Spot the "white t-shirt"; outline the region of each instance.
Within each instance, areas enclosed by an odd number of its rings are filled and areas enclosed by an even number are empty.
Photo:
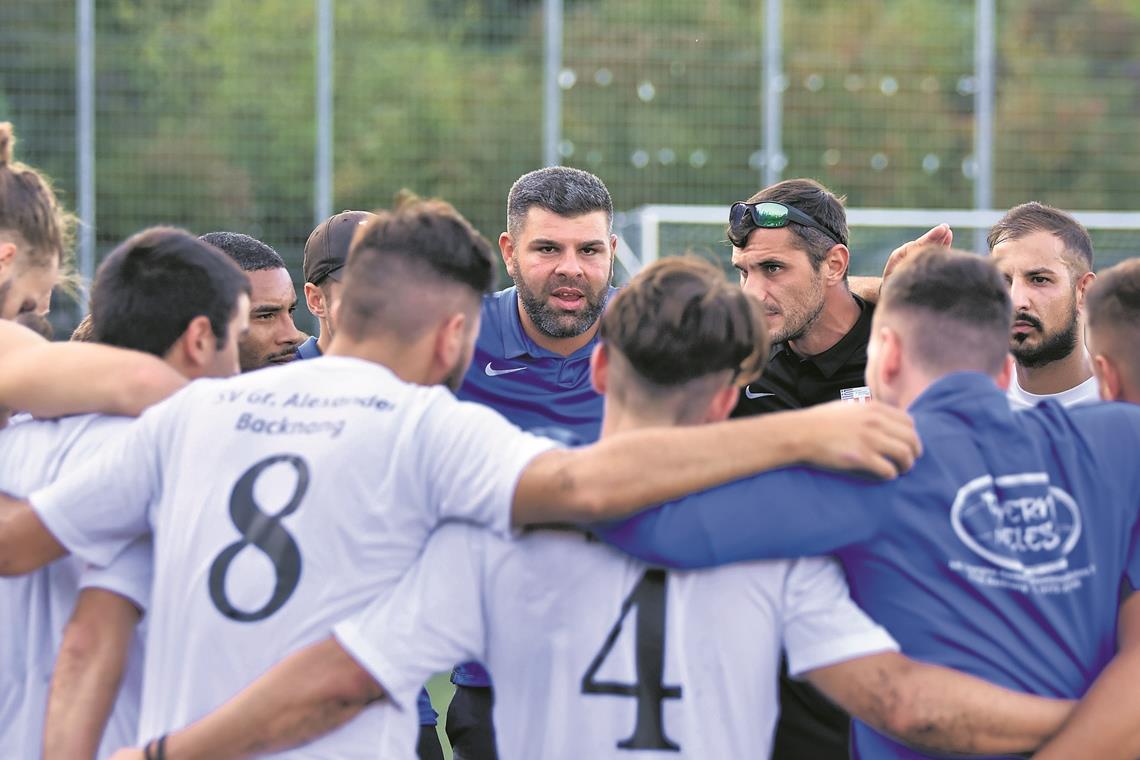
[[[741,564],[700,571],[665,573],[573,532],[540,531],[511,542],[467,525],[445,525],[436,531],[421,558],[391,596],[335,628],[335,637],[385,688],[396,703],[410,707],[425,676],[461,661],[476,660],[487,666],[495,685],[494,720],[499,751],[503,758],[578,759],[768,757],[777,710],[777,684],[781,647],[786,648],[792,675],[860,656],[897,649],[897,643],[854,604],[835,561],[816,558]],[[637,754],[620,747],[622,742],[636,744]]]
[[[52,671],[66,625],[71,616],[80,588],[97,587],[115,591],[144,609],[149,582],[149,545],[144,542],[129,547],[104,568],[87,567],[81,560],[66,557],[23,577],[0,579],[0,618],[5,624],[0,640],[0,757],[38,758],[42,751],[43,728]],[[126,429],[129,419],[88,415],[43,422],[22,417],[0,433],[0,491],[23,496],[52,482],[60,475],[75,470]],[[141,684],[142,639],[136,635],[129,651],[123,680],[97,756],[105,758],[117,749],[133,742],[137,730]]]
[[[1011,375],[1010,383],[1007,393],[1012,409],[1030,408],[1047,399],[1055,400],[1065,407],[1071,407],[1100,401],[1098,384],[1095,376],[1070,389],[1054,394],[1034,394],[1026,391],[1019,385],[1016,372]]]
[[[509,528],[511,500],[522,469],[553,442],[521,432],[489,408],[457,401],[445,388],[410,385],[380,365],[345,357],[326,357],[222,380],[200,380],[145,413],[120,440],[81,471],[30,498],[48,528],[75,554],[97,564],[116,554],[132,539],[153,530],[155,562],[139,741],[182,727],[215,709],[288,654],[329,634],[331,627],[392,587],[417,557],[435,525],[445,519],[467,520],[505,533]],[[376,758],[377,737],[390,709],[377,704],[348,725],[318,741],[280,756],[293,758]]]

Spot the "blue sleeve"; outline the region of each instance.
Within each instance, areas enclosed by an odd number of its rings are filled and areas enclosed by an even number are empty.
[[[673,568],[699,568],[749,560],[787,558],[827,554],[872,537],[888,513],[894,487],[894,481],[874,481],[847,474],[797,467],[763,473],[652,508],[625,519],[590,526],[592,531],[607,543],[648,563]]]

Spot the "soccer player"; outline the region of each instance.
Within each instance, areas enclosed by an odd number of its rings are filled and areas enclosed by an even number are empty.
[[[211,232],[200,238],[229,255],[247,275],[252,286],[248,333],[243,336],[240,345],[241,371],[246,372],[292,361],[305,336],[296,327],[294,320],[297,297],[291,278],[283,260],[277,252],[261,241],[244,234],[229,232]]]
[[[13,160],[14,133],[10,122],[0,122],[0,408],[20,410],[44,416],[100,411],[115,414],[135,414],[180,387],[186,381],[155,357],[105,347],[49,344],[43,337],[9,320],[21,313],[45,313],[63,264],[73,218],[61,209],[47,179],[34,169]],[[0,427],[6,416],[0,413]]]
[[[1118,400],[1140,405],[1140,259],[1133,258],[1102,271],[1088,291],[1086,302],[1087,324],[1087,344],[1099,385],[1101,397],[1106,400]]]
[[[1015,316],[1009,347],[1017,365],[1008,390],[1011,404],[1020,409],[1050,398],[1068,406],[1097,402],[1099,395],[1081,324],[1087,287],[1094,281],[1092,241],[1086,229],[1070,213],[1033,201],[1013,208],[989,230],[987,238],[991,256],[1003,273],[1012,293]],[[884,280],[922,246],[911,243],[893,252],[884,271]],[[949,247],[952,236],[947,225],[938,225],[919,240]],[[860,277],[859,290],[867,297],[874,298],[881,280]]]
[[[1081,319],[1087,289],[1096,276],[1093,272],[1093,249],[1088,232],[1077,220],[1063,211],[1032,201],[1013,208],[990,229],[987,240],[993,259],[1009,283],[1015,314],[1010,350],[1016,361],[1016,371],[1011,377],[1009,396],[1016,407],[1027,407],[1051,397],[1067,407],[1099,400],[1097,384],[1085,345]]]
[[[75,559],[62,559],[26,577],[0,579],[0,617],[6,621],[0,676],[4,698],[0,705],[0,746],[14,757],[47,758],[105,757],[126,741],[132,741],[137,730],[141,651],[130,639],[149,594],[150,543],[144,540],[130,546],[106,569],[87,569]],[[140,351],[163,358],[184,377],[225,376],[237,372],[237,338],[247,323],[249,285],[243,273],[223,254],[182,231],[157,227],[135,235],[106,257],[98,272],[92,291],[94,341]],[[85,463],[123,431],[129,418],[80,415],[53,421],[25,420],[0,433],[0,490],[25,495]],[[53,710],[62,709],[63,716],[49,716],[44,732],[49,677],[53,679]],[[75,612],[62,643],[63,653],[53,669],[64,626],[75,604]],[[116,688],[125,667],[128,671],[121,698],[115,703]],[[115,707],[100,747],[100,738],[113,703]]]
[[[568,167],[548,167],[524,174],[511,187],[507,201],[506,230],[499,236],[499,250],[514,285],[484,298],[474,358],[457,396],[488,405],[521,428],[584,444],[597,440],[602,418],[602,399],[590,383],[589,359],[597,340],[598,322],[607,301],[617,291],[610,286],[617,240],[612,231],[613,203],[605,183],[591,173]],[[458,665],[451,676],[456,689],[447,714],[447,733],[457,760],[492,760],[496,757],[492,714],[493,693],[487,673],[477,662]]]
[[[304,359],[316,358],[328,351],[335,330],[334,313],[342,289],[341,278],[355,233],[365,224],[374,218],[374,214],[363,211],[350,211],[346,210],[327,219],[312,231],[304,246],[303,269],[305,280],[304,293],[308,309],[319,321],[319,332],[317,336],[311,336],[298,347],[296,352],[297,358]]]
[[[645,754],[700,758],[766,757],[775,720],[776,672],[782,642],[788,648],[794,672],[806,676],[855,713],[922,743],[948,749],[1027,749],[1054,729],[1068,709],[899,657],[893,641],[852,603],[834,561],[821,559],[760,563],[705,572],[669,574],[642,564],[571,530],[539,529],[513,542],[469,526],[441,526],[391,598],[335,628],[335,638],[305,650],[276,668],[222,710],[168,740],[168,757],[237,757],[242,752],[226,740],[227,727],[251,727],[236,746],[278,747],[276,731],[329,729],[326,717],[348,717],[340,702],[362,703],[383,693],[407,705],[424,674],[459,658],[474,657],[489,664],[496,682],[496,731],[503,756],[522,758],[613,758]],[[600,346],[594,357],[594,382],[606,397],[602,438],[649,426],[697,425],[726,418],[742,384],[759,374],[766,347],[761,305],[725,280],[720,269],[704,262],[674,258],[655,263],[636,277],[602,317]],[[304,678],[305,673],[323,673],[320,683]]]
[[[864,381],[867,343],[874,307],[849,290],[847,273],[849,260],[846,216],[842,200],[820,184],[810,179],[790,179],[769,187],[730,208],[728,235],[733,245],[732,263],[739,273],[741,288],[762,300],[774,347],[762,377],[744,388],[734,416],[803,407],[831,400],[862,400],[870,397]]]
[[[481,296],[494,282],[490,247],[452,207],[440,201],[415,201],[379,215],[357,237],[347,266],[336,334],[327,356],[264,373],[198,382],[151,410],[87,466],[23,501],[0,497],[0,574],[22,574],[70,551],[92,564],[104,564],[140,535],[154,533],[155,578],[148,627],[140,735],[150,738],[207,713],[283,656],[326,635],[330,627],[394,587],[439,522],[456,518],[505,532],[510,525],[612,516],[760,469],[806,458],[890,474],[913,461],[918,446],[903,412],[840,407],[692,429],[634,431],[579,450],[553,450],[550,441],[523,433],[484,406],[457,401],[441,384],[457,386],[473,352]],[[376,737],[389,714],[378,708],[292,757],[376,757]],[[859,429],[834,431],[860,420]]]
[[[1013,411],[1000,385],[1008,379],[1007,348],[1014,310],[1004,278],[992,261],[968,254],[933,249],[898,270],[885,285],[872,328],[867,377],[875,397],[911,412],[927,451],[913,470],[893,483],[875,483],[798,467],[761,475],[711,492],[699,504],[680,501],[636,516],[605,532],[608,539],[646,561],[671,566],[695,567],[752,559],[835,553],[844,566],[856,602],[895,637],[905,653],[920,660],[953,667],[1001,685],[1041,695],[1078,699],[1101,677],[1127,670],[1138,657],[1130,637],[1116,634],[1140,624],[1140,604],[1134,594],[1120,603],[1121,581],[1140,582],[1140,474],[1133,459],[1140,444],[1140,409],[1128,404],[1095,404],[1066,409],[1053,400],[1032,409]],[[855,756],[867,758],[922,757],[857,721],[852,731]]]

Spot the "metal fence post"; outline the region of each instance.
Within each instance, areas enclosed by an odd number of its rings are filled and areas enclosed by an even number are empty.
[[[763,40],[763,124],[764,162],[762,175],[764,185],[769,186],[779,181],[782,170],[782,62],[782,0],[765,0]]]
[[[317,0],[316,100],[315,104],[316,116],[315,173],[314,202],[314,226],[332,215],[333,149],[333,38],[334,30],[332,0]]]
[[[94,97],[95,75],[95,45],[94,0],[77,0],[76,9],[76,163],[76,185],[77,211],[79,219],[78,242],[79,271],[85,282],[80,290],[79,305],[81,316],[88,314],[88,294],[86,286],[94,278],[95,264],[95,155],[94,150],[95,128]]]
[[[560,164],[559,145],[561,138],[562,117],[561,112],[561,90],[558,83],[558,79],[562,64],[563,34],[563,0],[544,0],[543,6],[544,18],[544,57],[543,80],[544,101],[543,118],[543,161],[545,166],[554,166]]]
[[[993,146],[995,79],[995,0],[976,0],[975,45],[975,109],[974,154],[975,160],[974,207],[978,209],[990,209],[993,204]],[[975,248],[978,253],[987,253],[986,230],[978,228],[975,232]]]

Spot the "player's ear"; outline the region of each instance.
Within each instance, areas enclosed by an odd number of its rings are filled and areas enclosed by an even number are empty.
[[[217,350],[217,341],[208,317],[204,315],[198,315],[191,320],[183,333],[168,352],[168,357],[183,374],[194,376],[193,370],[208,366]],[[171,352],[177,352],[171,357]]]
[[[1078,309],[1084,310],[1085,297],[1089,286],[1095,281],[1096,277],[1094,272],[1089,271],[1080,276],[1076,282],[1077,303]]]
[[[711,423],[724,421],[730,415],[740,396],[740,389],[735,385],[730,383],[718,390],[711,400],[705,422]]]
[[[3,276],[10,272],[16,260],[17,246],[13,243],[9,241],[0,241],[0,279],[8,279]]]
[[[605,344],[599,341],[595,346],[591,354],[590,362],[591,378],[591,385],[596,392],[601,395],[605,394],[608,386],[609,358]]]
[[[468,333],[467,316],[461,311],[450,314],[437,331],[435,341],[434,352],[437,365],[445,374],[450,373],[463,356]]]
[[[306,282],[304,285],[304,295],[307,308],[313,315],[319,318],[328,318],[327,310],[328,306],[325,300],[324,293],[319,287],[311,283]]]
[[[1101,399],[1107,401],[1114,401],[1123,400],[1123,384],[1119,368],[1107,357],[1102,354],[1098,354],[1093,359],[1093,370],[1098,382],[1098,386]]]
[[[1007,353],[1005,359],[1002,370],[995,378],[996,383],[1001,390],[1008,391],[1015,369],[1015,360],[1012,354]]]
[[[827,251],[823,264],[825,277],[829,283],[841,282],[846,276],[848,270],[850,254],[848,248],[844,245],[837,243]]]
[[[504,230],[499,237],[499,247],[503,261],[509,274],[512,268],[512,263],[515,253],[515,245],[510,233]]]

